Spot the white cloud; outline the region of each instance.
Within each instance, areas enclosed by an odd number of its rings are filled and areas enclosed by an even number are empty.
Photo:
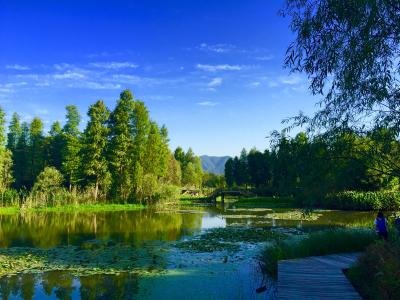
[[[62,63],[58,64],[54,64],[53,67],[57,70],[61,71],[67,69],[69,69],[75,67],[71,64],[65,63]]]
[[[39,109],[35,109],[35,113],[41,115],[46,115],[50,112],[46,109],[38,108]]]
[[[108,69],[112,69],[117,70],[115,69],[130,68],[138,68],[138,65],[130,62],[97,62],[95,63],[90,63],[90,67],[91,66],[98,68]]]
[[[255,57],[256,60],[267,61],[274,59],[274,56],[272,55],[264,55],[266,56],[261,56]]]
[[[215,65],[201,64],[197,64],[197,66],[196,67],[201,70],[210,72],[223,71],[237,71],[242,70],[243,67],[238,65],[233,65],[225,64]]]
[[[29,70],[31,69],[27,66],[16,64],[12,65],[6,65],[6,69],[19,70]]]
[[[284,84],[290,85],[294,85],[298,84],[302,82],[302,79],[298,76],[289,76],[285,77],[280,77],[280,82]]]
[[[102,83],[90,81],[82,81],[80,82],[72,83],[67,86],[73,88],[79,88],[96,89],[120,89],[122,88],[120,84],[106,83]]]
[[[197,105],[203,106],[207,106],[212,107],[217,105],[218,103],[216,102],[208,101],[204,101],[202,102],[198,102]]]
[[[0,85],[0,93],[10,93],[14,91],[13,89],[2,87]]]
[[[86,77],[84,74],[76,72],[71,71],[67,71],[67,72],[60,74],[54,74],[52,77],[55,79],[71,79],[73,80],[82,79]]]
[[[221,77],[217,77],[213,79],[208,83],[208,87],[216,87],[221,85],[223,80]]]
[[[255,82],[251,82],[249,85],[252,87],[257,87],[261,85],[261,82],[257,81],[253,81]]]
[[[269,81],[268,84],[269,87],[277,87],[279,85],[278,82],[274,81]]]
[[[204,51],[206,51],[218,53],[226,53],[230,52],[236,48],[237,47],[231,44],[226,44],[222,43],[211,45],[204,43],[203,43],[198,47],[197,48]]]

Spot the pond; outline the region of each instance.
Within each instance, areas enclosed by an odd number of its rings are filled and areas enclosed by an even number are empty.
[[[374,217],[370,212],[316,211],[306,217],[294,209],[259,207],[240,207],[231,202],[223,206],[186,206],[178,208],[89,213],[46,213],[42,212],[4,215],[0,215],[0,265],[4,268],[0,281],[0,299],[211,299],[271,299],[274,293],[273,283],[269,278],[264,280],[256,261],[261,249],[279,235],[296,234],[329,226],[370,226]],[[268,287],[266,292],[257,294],[256,289],[266,283]]]

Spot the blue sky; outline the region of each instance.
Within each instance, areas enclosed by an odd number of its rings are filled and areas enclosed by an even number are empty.
[[[284,55],[287,47],[293,38],[288,26],[289,20],[278,15],[278,10],[283,6],[283,1],[251,0],[247,1],[225,0],[155,1],[49,0],[33,1],[11,0],[0,0],[0,106],[10,115],[16,110],[27,122],[37,115],[44,120],[47,129],[54,120],[64,121],[65,105],[77,104],[85,122],[87,107],[98,99],[103,99],[112,110],[122,90],[128,88],[132,90],[136,98],[145,102],[150,111],[153,120],[168,127],[172,149],[179,145],[187,149],[190,145],[196,154],[223,155],[237,155],[243,147],[264,149],[270,144],[266,137],[272,130],[282,128],[281,120],[301,112],[312,113],[319,98],[310,95],[307,80],[302,74],[290,74],[283,66]]]

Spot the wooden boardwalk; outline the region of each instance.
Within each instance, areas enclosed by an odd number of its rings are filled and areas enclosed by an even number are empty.
[[[342,300],[353,299],[362,299],[347,279],[343,273],[342,270],[352,265],[360,254],[358,253],[351,253],[349,254],[342,254],[310,257],[302,259],[284,260],[278,262],[278,271],[277,292],[276,299],[338,299]]]

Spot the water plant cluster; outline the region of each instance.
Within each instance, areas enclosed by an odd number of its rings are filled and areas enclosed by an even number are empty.
[[[259,243],[268,242],[282,238],[286,235],[277,231],[274,231],[269,228],[254,228],[232,227],[225,228],[217,228],[209,230],[203,234],[194,239],[193,239],[176,243],[176,247],[189,251],[204,252],[209,252],[226,250],[231,252],[239,250],[242,243]]]
[[[160,255],[147,253],[145,248],[139,249],[130,245],[119,245],[112,241],[103,241],[93,240],[85,243],[80,246],[64,246],[47,249],[24,247],[16,247],[0,249],[0,276],[6,275],[17,274],[23,272],[42,272],[59,270],[63,270],[77,276],[99,274],[113,274],[123,272],[128,272],[142,274],[148,274],[156,272],[162,272],[165,263]]]

